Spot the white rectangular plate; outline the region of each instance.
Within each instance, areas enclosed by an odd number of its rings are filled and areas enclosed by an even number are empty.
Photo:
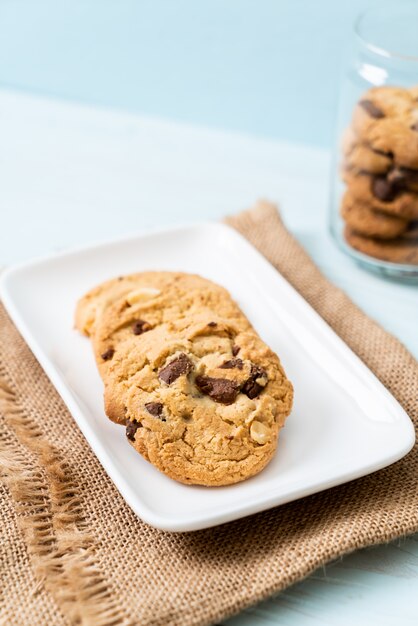
[[[158,528],[173,531],[191,531],[222,523],[258,512],[362,476],[395,462],[410,450],[415,440],[412,423],[402,408],[369,370],[274,268],[242,237],[224,224],[206,224],[139,236],[58,255],[10,269],[2,276],[0,293],[10,315],[64,401],[102,465],[132,509],[146,522]],[[146,461],[126,442],[124,429],[107,420],[103,410],[102,388],[89,341],[73,330],[73,313],[77,299],[95,284],[117,275],[151,269],[198,273],[226,287],[242,308],[265,342],[277,352],[295,389],[294,408],[281,434],[276,457],[258,476],[239,484],[221,488],[209,488],[181,485],[162,474]]]

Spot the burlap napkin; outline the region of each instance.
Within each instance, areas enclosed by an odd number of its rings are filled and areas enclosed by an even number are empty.
[[[233,614],[304,577],[323,563],[362,546],[387,541],[418,529],[417,448],[396,464],[357,481],[224,526],[187,534],[170,534],[153,529],[136,518],[107,477],[68,412],[2,308],[0,318],[1,473],[4,479],[0,497],[1,525],[1,623],[5,625],[74,625],[115,626],[119,625],[180,626],[208,624]],[[269,259],[390,389],[416,422],[418,417],[418,365],[402,345],[362,313],[341,291],[329,284],[291,235],[287,232],[273,208],[263,205],[228,220]]]

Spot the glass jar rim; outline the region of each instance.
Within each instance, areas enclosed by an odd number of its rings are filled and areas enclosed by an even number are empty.
[[[394,3],[379,6],[369,7],[360,13],[355,20],[353,25],[354,33],[362,45],[375,54],[382,57],[414,62],[418,62],[418,55],[409,55],[386,49],[378,44],[368,40],[361,32],[361,28],[366,18],[383,11],[387,9],[396,8]],[[418,16],[418,6],[416,1],[412,2],[402,3],[401,9],[405,9],[409,7],[414,7],[417,11]]]

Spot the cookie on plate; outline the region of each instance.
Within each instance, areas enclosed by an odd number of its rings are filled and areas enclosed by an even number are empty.
[[[165,474],[183,483],[213,486],[231,484],[245,479],[261,471],[274,455],[280,430],[292,406],[293,390],[276,355],[263,342],[225,289],[201,277],[187,274],[166,272],[148,272],[122,278],[130,288],[125,291],[104,307],[91,306],[95,296],[83,300],[97,311],[90,325],[95,354],[105,386],[106,411],[112,419],[125,424],[127,438],[133,447]],[[95,292],[101,300],[105,297],[102,290]],[[79,308],[78,319],[86,319]],[[115,287],[112,282],[107,284],[111,291]]]
[[[167,350],[170,342],[183,346],[184,340],[178,338],[178,332],[182,330],[183,320],[191,315],[203,334],[211,334],[218,337],[226,333],[221,324],[217,326],[216,320],[227,320],[229,325],[233,323],[235,332],[249,329],[250,325],[233,302],[225,289],[199,276],[190,274],[166,272],[144,272],[144,273],[122,277],[120,282],[128,287],[121,296],[108,303],[106,307],[101,306],[98,317],[95,318],[92,340],[98,368],[105,382],[105,407],[107,415],[115,422],[125,423],[125,410],[124,399],[127,376],[139,369],[145,358],[161,345]],[[115,286],[110,282],[107,288],[113,291]],[[207,330],[206,326],[207,322],[214,323]],[[121,366],[127,374],[121,375]]]
[[[87,292],[77,303],[75,314],[75,326],[83,335],[90,336],[94,334],[95,324],[107,307],[115,301],[119,297],[135,288],[135,279],[130,275],[126,276],[120,276],[102,283]]]

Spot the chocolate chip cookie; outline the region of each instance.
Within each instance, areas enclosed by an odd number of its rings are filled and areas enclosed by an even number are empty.
[[[352,124],[354,132],[358,135],[362,137],[380,120],[391,118],[398,118],[406,114],[414,108],[416,103],[413,94],[410,90],[398,87],[390,86],[381,86],[372,88],[365,92],[354,108]]]
[[[410,225],[408,229],[399,237],[385,241],[363,236],[354,231],[348,226],[345,227],[344,235],[347,242],[350,246],[362,253],[377,259],[394,263],[405,264],[418,265],[418,222]]]
[[[347,190],[341,201],[340,213],[346,224],[345,237],[347,242],[361,252],[383,260],[404,263],[414,263],[416,242],[411,234],[415,230],[410,224],[418,219],[418,86],[410,88],[384,86],[371,89],[365,93],[354,108],[351,127],[344,134],[342,148],[343,152],[342,177],[347,186]]]
[[[400,120],[396,119],[386,119],[382,120],[368,131],[365,137],[366,143],[375,151],[379,151],[388,155],[391,155],[395,164],[404,167],[418,169],[418,116],[409,114]]]
[[[393,159],[390,155],[374,150],[369,146],[361,141],[350,128],[345,132],[342,144],[344,159],[344,167],[356,174],[363,173],[384,174],[392,167]]]
[[[353,130],[361,142],[367,145],[374,151],[383,153],[393,160],[394,164],[404,167],[418,169],[418,102],[414,88],[408,89],[386,86],[370,89],[358,103],[354,109],[352,125]]]
[[[397,237],[407,230],[408,226],[408,221],[402,218],[369,208],[369,206],[355,199],[348,190],[345,192],[341,204],[341,216],[349,227],[354,231],[359,234],[380,239],[392,239]]]
[[[418,195],[412,192],[402,188],[396,180],[390,180],[387,176],[383,176],[362,174],[354,174],[347,170],[343,170],[342,175],[352,196],[370,208],[377,210],[408,220],[418,219]]]
[[[135,288],[135,275],[130,275],[126,276],[121,276],[104,282],[92,289],[79,300],[76,307],[75,316],[75,327],[82,333],[88,336],[93,335],[95,323],[108,306],[112,304],[118,297],[131,291]],[[143,279],[146,284],[146,274]]]
[[[117,422],[125,424],[127,439],[133,447],[165,474],[185,484],[224,485],[243,480],[261,471],[274,454],[280,429],[291,410],[293,391],[277,356],[264,344],[226,290],[198,276],[167,272],[148,272],[120,278],[119,282],[111,281],[87,294],[79,303],[76,316],[76,327],[91,334],[97,361],[105,386],[105,404],[108,415]]]

